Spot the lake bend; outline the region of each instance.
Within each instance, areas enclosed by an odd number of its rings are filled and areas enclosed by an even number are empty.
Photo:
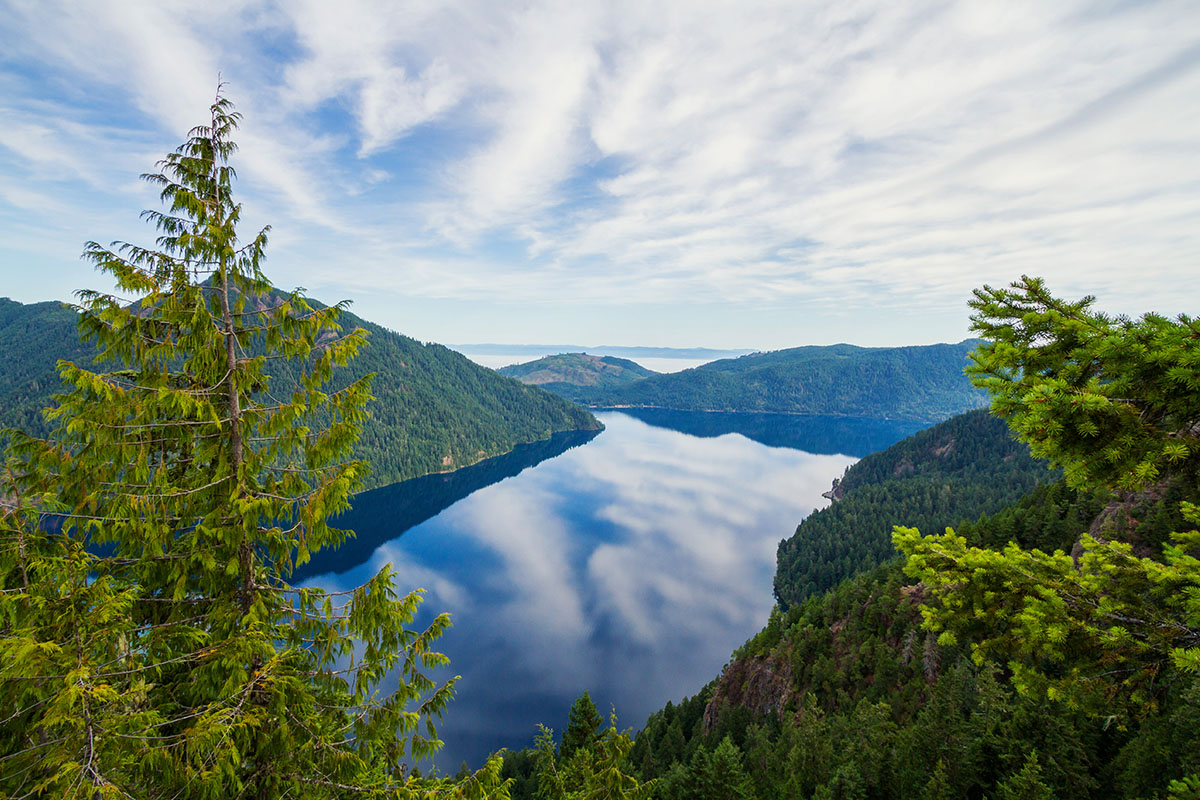
[[[450,667],[434,673],[442,679],[461,674],[455,696],[437,730],[445,744],[435,763],[452,773],[463,759],[476,768],[493,750],[530,746],[540,722],[561,732],[572,700],[587,689],[604,716],[614,706],[622,727],[639,727],[653,710],[698,690],[719,673],[733,651],[764,625],[773,603],[772,584],[777,546],[810,511],[827,503],[820,495],[857,458],[894,443],[922,425],[841,418],[647,413],[598,412],[604,432],[563,434],[454,473],[429,476],[362,493],[335,523],[357,534],[337,552],[318,555],[299,577],[302,583],[339,591],[360,584],[390,561],[401,593],[420,586],[428,592],[416,625],[428,624],[436,613],[449,612],[454,623],[435,648],[450,657]]]

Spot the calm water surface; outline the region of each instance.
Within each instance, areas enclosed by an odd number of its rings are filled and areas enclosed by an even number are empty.
[[[915,425],[811,418],[766,424],[762,414],[744,424],[751,437],[724,431],[734,423],[683,415],[670,430],[667,417],[645,421],[619,412],[603,412],[603,433],[567,435],[447,476],[432,476],[365,493],[338,523],[357,531],[357,541],[315,564],[306,582],[338,591],[361,583],[388,561],[395,565],[400,588],[425,587],[425,622],[437,612],[450,611],[455,625],[439,643],[452,662],[444,677],[459,673],[458,692],[439,730],[446,745],[437,764],[452,772],[463,759],[477,767],[490,751],[530,745],[539,721],[561,731],[571,700],[587,689],[603,712],[615,705],[623,726],[640,726],[651,711],[699,689],[719,672],[733,650],[763,626],[770,610],[776,547],[812,509],[826,503],[820,496],[855,458],[911,434]],[[792,441],[818,452],[762,444],[780,444],[782,426],[793,428]]]

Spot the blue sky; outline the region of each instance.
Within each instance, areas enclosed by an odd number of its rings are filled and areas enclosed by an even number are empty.
[[[0,2],[0,293],[23,302],[67,298],[79,287],[109,288],[78,257],[86,240],[153,240],[137,213],[157,200],[137,178],[203,120],[220,72],[244,117],[236,164],[247,226],[273,225],[266,272],[279,286],[303,286],[321,300],[352,299],[356,313],[423,340],[774,348],[844,341],[872,345],[954,341],[965,337],[971,288],[1041,274],[1060,295],[1096,294],[1103,309],[1131,314],[1196,312],[1200,273],[1200,3],[1186,2],[611,2],[115,2]]]

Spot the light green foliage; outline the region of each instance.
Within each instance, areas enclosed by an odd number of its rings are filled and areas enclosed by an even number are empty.
[[[916,529],[897,527],[895,545],[908,555],[905,571],[932,591],[933,600],[922,608],[928,628],[940,632],[941,643],[970,642],[975,661],[996,660],[1009,664],[1017,689],[1074,704],[1107,704],[1119,696],[1136,704],[1151,704],[1155,684],[1162,685],[1162,673],[1168,665],[1193,674],[1200,673],[1200,563],[1193,554],[1200,545],[1200,532],[1175,533],[1162,561],[1136,557],[1127,543],[1082,536],[1083,552],[1077,563],[1059,550],[1052,555],[1011,544],[1001,551],[968,547],[965,539],[951,531],[939,536],[922,537]],[[1185,512],[1195,522],[1200,522],[1193,505]]]
[[[1200,775],[1194,774],[1179,780],[1173,780],[1169,785],[1169,800],[1200,800]]]
[[[1136,321],[1093,313],[1091,297],[1072,303],[1051,297],[1040,280],[1025,277],[1005,290],[986,287],[974,293],[975,330],[991,339],[974,354],[973,379],[993,394],[992,412],[1004,417],[1034,452],[1063,467],[1068,482],[1086,494],[1117,488],[1126,507],[1169,494],[1177,498],[1185,529],[1172,535],[1154,559],[1119,538],[1120,530],[1092,536],[1081,527],[1072,556],[1009,544],[1001,550],[973,547],[952,531],[924,538],[913,528],[896,527],[893,541],[908,556],[904,571],[930,593],[922,609],[926,624],[944,646],[969,645],[974,662],[1006,664],[1017,692],[1036,700],[1050,699],[1046,717],[1057,718],[1059,708],[1078,709],[1107,728],[1143,727],[1151,737],[1165,715],[1178,716],[1195,693],[1200,672],[1200,541],[1200,512],[1195,505],[1200,423],[1200,322],[1181,315],[1175,322],[1151,313]],[[1026,786],[1016,796],[1039,796],[1040,764],[1029,763],[1003,787]],[[1126,752],[1157,760],[1175,744],[1142,736],[1131,741]],[[1138,767],[1122,754],[1123,773],[1132,779]],[[1142,787],[1165,778],[1161,773],[1139,777]],[[1169,771],[1184,766],[1178,762],[1162,764]]]
[[[4,796],[212,798],[482,796],[504,791],[498,759],[460,783],[415,777],[405,763],[438,747],[434,723],[451,697],[453,681],[437,684],[428,672],[447,661],[431,647],[450,622],[443,614],[423,630],[409,630],[421,600],[420,590],[398,596],[389,568],[345,593],[293,588],[287,579],[294,565],[345,537],[326,522],[362,484],[367,466],[347,457],[364,419],[369,377],[326,392],[324,385],[366,342],[362,331],[341,332],[338,307],[315,308],[298,295],[275,294],[260,270],[267,230],[241,242],[236,233],[242,207],[232,200],[231,136],[240,117],[218,91],[209,124],[200,127],[146,179],[159,186],[166,210],[145,212],[161,233],[156,248],[88,243],[85,255],[129,297],[80,292],[80,326],[112,368],[104,373],[62,361],[59,373],[70,388],[49,416],[53,434],[41,440],[13,432],[0,545],[0,790]],[[285,393],[274,387],[266,365],[290,360],[293,379]],[[385,674],[397,688],[382,692]]]
[[[998,659],[1009,663],[1018,689],[1074,703],[1105,704],[1120,699],[1145,708],[1173,670],[1194,675],[1200,673],[1200,564],[1195,557],[1200,532],[1174,533],[1160,560],[1136,556],[1130,544],[1082,535],[1078,558],[1009,546],[1001,551],[968,547],[965,539],[952,533],[923,539],[914,529],[896,528],[895,543],[908,557],[906,571],[933,591],[933,601],[924,608],[927,624],[948,643],[960,638],[971,643],[976,660]],[[1135,322],[1091,312],[1092,297],[1072,303],[1051,297],[1040,279],[1024,277],[1009,289],[984,288],[975,292],[975,330],[990,338],[973,356],[972,377],[993,394],[993,412],[1004,417],[1033,451],[1063,466],[1068,482],[1087,491],[1111,485],[1129,490],[1171,477],[1184,487],[1194,488],[1200,406],[1200,322],[1184,316],[1173,322],[1152,313]],[[1181,505],[1188,525],[1200,522],[1194,505]]]
[[[628,772],[626,765],[627,756],[633,744],[628,732],[618,731],[616,716],[610,717],[610,727],[592,739],[587,746],[576,748],[569,758],[557,758],[551,730],[541,725],[536,744],[538,797],[544,800],[639,800],[650,797],[654,787],[654,781],[640,782]]]
[[[1070,303],[1050,296],[1042,280],[1025,276],[1005,290],[985,286],[974,293],[972,329],[988,340],[972,353],[973,364],[968,370],[974,383],[992,394],[992,411],[1006,420],[1036,455],[1063,467],[1068,480],[1077,487],[1098,485],[1137,490],[1170,474],[1196,473],[1200,455],[1200,320],[1181,314],[1175,321],[1150,313],[1135,321],[1092,311],[1093,297]]]

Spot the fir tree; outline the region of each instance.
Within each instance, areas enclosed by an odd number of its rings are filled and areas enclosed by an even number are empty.
[[[560,757],[565,760],[570,758],[576,750],[588,746],[598,738],[603,721],[587,690],[573,702],[569,711],[568,722],[560,747]]]
[[[1021,770],[1000,783],[997,787],[999,800],[1054,800],[1054,794],[1042,780],[1042,770],[1038,760],[1036,751],[1031,751],[1028,756]]]
[[[993,413],[1004,418],[1035,454],[1063,467],[1069,483],[1079,488],[1099,485],[1135,490],[1174,473],[1194,476],[1200,468],[1200,319],[1181,315],[1175,320],[1149,313],[1137,321],[1092,311],[1093,296],[1072,302],[1053,297],[1041,279],[1024,276],[1005,290],[985,286],[974,292],[972,330],[987,339],[971,356],[974,363],[968,370],[974,383],[991,394]]]
[[[47,415],[55,431],[44,441],[14,433],[0,559],[0,794],[87,797],[340,797],[367,792],[379,797],[414,797],[431,791],[475,797],[496,786],[500,760],[457,784],[414,776],[407,765],[438,747],[434,723],[451,696],[453,681],[438,685],[427,672],[447,660],[429,648],[449,622],[443,614],[424,630],[410,630],[422,593],[397,594],[387,567],[360,588],[338,593],[292,587],[287,578],[294,566],[345,537],[326,523],[361,485],[367,466],[346,457],[366,412],[369,378],[328,393],[324,383],[365,344],[364,332],[339,330],[340,307],[314,308],[299,295],[274,292],[261,270],[268,230],[242,241],[237,233],[242,207],[233,200],[232,137],[240,116],[218,89],[210,117],[146,179],[160,188],[166,210],[144,213],[161,234],[155,248],[89,243],[83,256],[113,278],[125,298],[94,291],[79,292],[82,331],[95,340],[107,373],[63,361],[59,372],[71,389]],[[274,385],[265,368],[273,359],[291,362],[292,386]],[[379,692],[386,674],[399,684],[392,693]]]

